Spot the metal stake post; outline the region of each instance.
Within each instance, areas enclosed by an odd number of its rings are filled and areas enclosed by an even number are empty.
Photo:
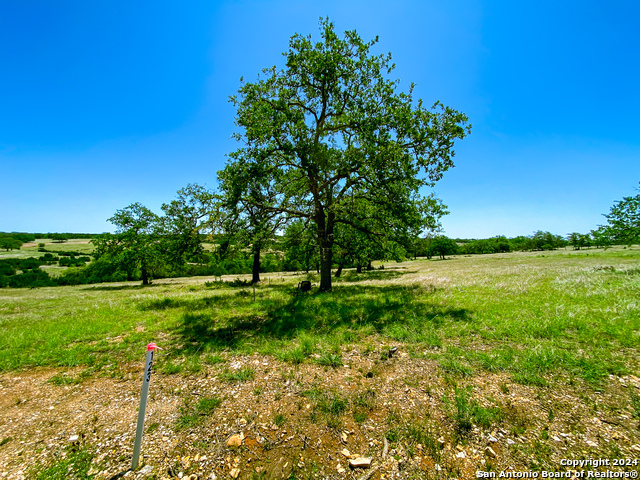
[[[146,365],[144,373],[139,411],[137,423],[136,436],[134,446],[131,469],[134,470],[138,467],[140,454],[141,444],[143,433],[146,407],[149,387],[149,383],[152,369],[154,349],[159,348],[154,342],[147,345]]]

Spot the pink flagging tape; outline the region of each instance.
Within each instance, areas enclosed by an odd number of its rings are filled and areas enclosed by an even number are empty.
[[[149,343],[147,346],[147,351],[158,349],[162,350],[162,348],[157,346],[155,343]]]

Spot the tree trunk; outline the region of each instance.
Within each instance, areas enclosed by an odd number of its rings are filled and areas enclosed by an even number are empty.
[[[338,278],[341,276],[341,273],[343,269],[343,265],[341,262],[338,266],[338,268],[335,274],[335,277]]]
[[[332,256],[332,245],[330,246],[325,246],[321,248],[321,277],[319,289],[320,292],[324,292],[331,291],[331,278]],[[325,242],[325,245],[329,243],[331,242]]]
[[[372,261],[370,260],[368,261],[367,270],[369,271],[373,270],[372,263]]]
[[[252,278],[252,283],[259,283],[260,281],[259,273],[260,267],[260,250],[261,252],[260,245],[254,244],[253,249],[253,255]]]
[[[319,292],[326,292],[331,291],[332,287],[332,280],[331,273],[334,237],[333,233],[335,218],[335,213],[329,211],[326,216],[323,207],[318,201],[316,205],[315,219],[317,227],[319,244],[321,252],[320,273],[320,281]]]
[[[141,266],[142,285],[149,285],[150,283],[150,281],[147,269],[143,262],[143,264]]]
[[[362,273],[362,265],[358,264],[357,264],[356,268],[356,272],[358,273]]]

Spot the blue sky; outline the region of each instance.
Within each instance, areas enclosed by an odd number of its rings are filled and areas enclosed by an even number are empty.
[[[45,2],[0,0],[0,231],[102,232],[114,230],[107,220],[116,210],[138,201],[159,213],[161,203],[171,201],[177,190],[191,182],[215,186],[216,172],[224,166],[226,154],[234,150],[234,110],[227,98],[238,90],[240,77],[254,81],[263,67],[281,66],[289,39],[296,32],[318,38],[318,18],[329,16],[339,32],[355,29],[366,40],[379,36],[376,53],[391,52],[397,67],[391,76],[401,80],[401,89],[416,82],[415,94],[429,105],[437,100],[469,115],[473,133],[456,146],[456,164],[434,188],[452,213],[442,220],[446,233],[452,237],[481,238],[497,235],[529,235],[539,229],[563,235],[573,231],[586,232],[602,223],[613,202],[634,193],[640,179],[640,64],[639,3],[634,1],[593,2],[433,1],[287,1],[97,2],[75,1]]]

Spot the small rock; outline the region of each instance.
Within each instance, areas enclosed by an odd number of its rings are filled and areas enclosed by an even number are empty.
[[[488,440],[491,443],[497,443],[498,441],[498,439],[491,435],[489,435]]]
[[[235,479],[238,478],[238,477],[240,473],[240,469],[236,468],[233,468],[229,473],[231,477]]]
[[[73,435],[68,439],[69,443],[77,443],[79,440],[79,436],[77,435]]]
[[[349,462],[350,467],[355,469],[356,468],[368,468],[370,467],[372,462],[372,458],[370,457],[359,457],[361,458],[354,459],[350,459]]]
[[[348,458],[350,458],[351,454],[350,454],[349,450],[346,449],[346,448],[341,451],[342,455],[343,455]]]
[[[243,441],[244,435],[240,434],[241,435],[237,434],[230,436],[227,440],[226,444],[230,447],[237,447],[241,446]]]
[[[507,444],[511,445],[515,444],[515,440],[514,442],[512,439],[508,439],[506,440]]]
[[[485,455],[491,458],[496,458],[496,453],[491,447],[487,446],[484,451]]]
[[[457,458],[462,459],[466,458],[466,455],[464,451],[459,452],[456,456]]]
[[[554,435],[552,437],[554,441],[558,442],[562,441],[558,436]]]
[[[341,436],[342,441],[346,443],[348,438],[347,433],[342,431]]]
[[[340,473],[344,473],[345,471],[345,469],[340,465],[338,465],[337,468],[337,472]]]
[[[592,447],[598,447],[598,444],[596,442],[590,441],[586,441],[587,445],[588,445]]]
[[[145,465],[140,471],[139,473],[146,476],[151,474],[153,470],[153,466],[149,465]]]

